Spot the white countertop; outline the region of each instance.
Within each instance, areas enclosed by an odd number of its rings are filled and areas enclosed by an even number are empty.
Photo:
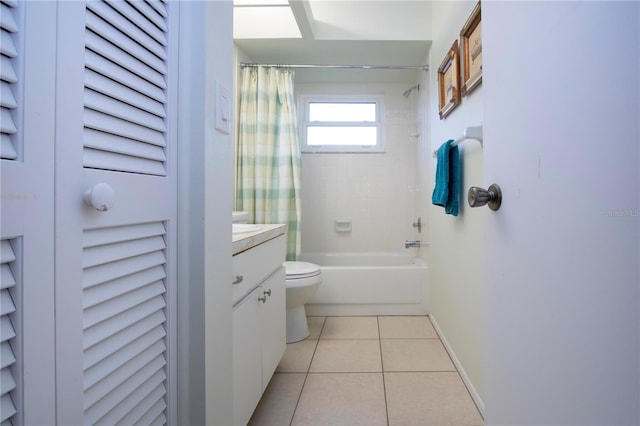
[[[287,227],[285,224],[260,224],[261,228],[260,230],[253,232],[249,232],[232,235],[232,243],[233,255],[235,255],[276,237],[280,235],[285,234]]]

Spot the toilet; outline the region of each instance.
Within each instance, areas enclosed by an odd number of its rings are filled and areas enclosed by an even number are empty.
[[[308,262],[294,261],[285,261],[284,264],[286,276],[286,343],[293,343],[304,339],[309,336],[309,332],[305,309],[305,305],[313,296],[322,281],[321,271],[319,266]]]

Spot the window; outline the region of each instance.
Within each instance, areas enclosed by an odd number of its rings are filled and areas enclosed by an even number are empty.
[[[300,108],[302,121],[301,130],[302,152],[383,152],[382,123],[382,96],[372,95],[352,95],[334,96],[319,94],[301,96]]]

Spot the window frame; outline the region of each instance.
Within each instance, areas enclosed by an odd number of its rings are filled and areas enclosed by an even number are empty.
[[[328,94],[320,93],[304,93],[299,95],[300,127],[300,150],[304,153],[384,153],[384,98],[383,94],[359,93]],[[375,127],[377,141],[376,145],[307,145],[307,129],[314,126],[341,127]],[[375,103],[376,109],[376,114],[375,121],[370,122],[328,121],[309,121],[308,117],[309,113],[309,103]]]

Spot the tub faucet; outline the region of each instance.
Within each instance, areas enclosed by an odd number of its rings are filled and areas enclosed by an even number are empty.
[[[421,233],[422,224],[421,219],[421,217],[418,217],[417,221],[412,224],[413,229],[414,228],[417,228],[418,232]]]
[[[428,242],[424,241],[416,240],[406,240],[405,243],[405,248],[415,247],[420,248],[418,247],[423,247],[428,245]]]

